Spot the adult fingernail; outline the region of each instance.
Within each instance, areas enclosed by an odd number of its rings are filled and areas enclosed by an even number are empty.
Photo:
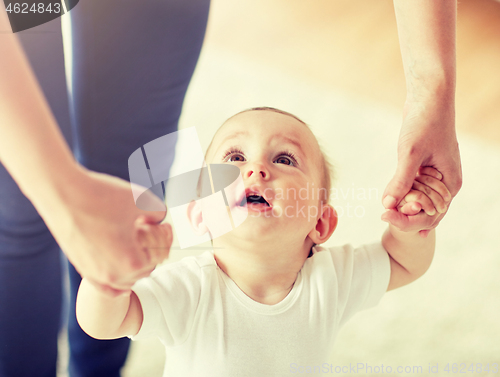
[[[393,197],[389,195],[383,199],[383,206],[388,209],[390,208],[394,208],[396,204],[396,199]]]

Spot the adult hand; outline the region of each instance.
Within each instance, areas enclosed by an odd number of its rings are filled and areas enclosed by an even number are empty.
[[[442,180],[450,192],[452,196],[444,198],[447,208],[462,186],[462,177],[459,150],[455,132],[454,105],[442,105],[437,101],[433,103],[409,103],[405,105],[403,121],[398,144],[398,165],[394,176],[385,189],[383,196],[383,204],[386,209],[395,209],[406,194],[410,191],[419,168],[429,166],[439,171],[442,175]],[[396,223],[401,230],[411,229],[422,225],[429,230],[435,228],[443,217],[445,213],[430,217],[418,216],[406,216],[396,211],[392,211],[385,214],[386,219],[390,218],[391,222]],[[425,223],[416,225],[425,219]],[[429,232],[425,232],[421,235],[425,235]]]
[[[128,291],[138,279],[149,275],[158,263],[167,258],[172,240],[172,231],[169,223],[158,225],[165,216],[166,211],[148,212],[139,209],[135,204],[130,183],[109,175],[93,172],[80,167],[77,182],[72,183],[71,193],[56,208],[48,209],[41,208],[40,213],[64,252],[80,274],[108,294],[117,295]],[[165,238],[165,247],[149,250],[141,245],[141,238],[144,232],[144,226],[138,227],[138,223],[149,224],[157,235],[158,228]],[[146,194],[151,202],[164,208],[162,201],[152,194]]]
[[[77,164],[61,133],[33,72],[16,36],[10,32],[10,24],[6,13],[0,8],[0,32],[6,31],[0,38],[0,160],[12,176],[25,196],[31,201],[72,263],[81,274],[103,290],[116,294],[130,289],[137,279],[150,273],[158,262],[168,254],[168,249],[151,256],[151,251],[140,246],[134,223],[140,215],[146,216],[145,221],[156,225],[165,217],[165,211],[147,212],[139,210],[134,202],[130,183],[104,174],[90,172]],[[168,224],[157,225],[171,242],[171,230]],[[151,194],[150,200],[162,206],[161,201]]]

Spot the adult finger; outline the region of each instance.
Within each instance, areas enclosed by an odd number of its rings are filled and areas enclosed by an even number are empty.
[[[172,232],[170,224],[166,223],[157,225],[150,226],[150,230],[152,234],[154,241],[148,248],[148,251],[150,255],[151,261],[153,263],[156,265],[167,259],[169,254],[172,241]]]
[[[159,225],[160,231],[161,229],[163,244],[163,248],[158,251],[160,251],[159,256],[159,262],[161,262],[168,258],[170,251],[171,246],[173,242],[173,233],[172,226],[168,223],[164,223]]]
[[[453,198],[455,197],[462,186],[462,172],[461,161],[457,142],[455,153],[449,153],[447,164],[443,164],[443,167],[439,167],[439,164],[437,167],[443,175],[443,179],[442,180],[450,192]]]
[[[153,193],[145,188],[139,185],[135,184],[131,182],[130,185],[134,199],[136,205],[140,212],[142,217],[157,224],[164,220],[167,214],[167,209],[165,203]]]
[[[150,264],[155,266],[163,261],[168,257],[173,239],[173,234],[171,225],[167,223],[159,224],[151,224],[151,219],[148,224],[146,219],[141,217],[137,219],[135,223],[137,246],[147,257]]]
[[[447,207],[451,200],[451,195],[442,182],[434,179],[426,175],[417,177],[413,184],[413,188],[424,193],[429,197],[433,204],[436,209],[441,213],[446,213]]]
[[[421,160],[416,158],[413,156],[404,156],[399,162],[394,176],[385,189],[382,202],[385,208],[388,209],[395,208],[410,190],[419,168],[421,164]]]
[[[435,178],[439,180],[442,180],[443,176],[438,170],[432,167],[428,166],[423,166],[425,167],[420,167],[418,176],[425,175],[427,175]]]

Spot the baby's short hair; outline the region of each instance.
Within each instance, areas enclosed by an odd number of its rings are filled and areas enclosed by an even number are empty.
[[[319,192],[322,206],[329,203],[331,186],[332,180],[334,176],[334,169],[327,156],[318,141],[318,144],[320,153],[321,175],[321,179]],[[254,107],[239,112],[226,120],[221,126],[221,127],[231,119],[240,114],[252,111],[270,111],[275,112],[292,117],[310,129],[309,125],[296,116],[288,112],[271,107]],[[215,134],[207,149],[205,156],[205,162],[215,136]],[[198,184],[198,192],[201,192],[201,174]]]

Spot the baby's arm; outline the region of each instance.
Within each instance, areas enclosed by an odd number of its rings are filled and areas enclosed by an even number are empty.
[[[391,221],[392,217],[388,215],[382,218],[389,222],[389,229],[383,234],[382,243],[389,255],[391,267],[391,274],[388,291],[408,284],[424,274],[429,267],[433,258],[435,246],[435,230],[431,229],[426,237],[422,237],[419,233],[427,230],[423,227],[417,228],[411,231],[405,232],[400,231]],[[435,169],[426,168],[421,170],[420,175],[415,181],[413,188],[404,199],[406,203],[398,209],[408,214],[416,204],[415,211],[418,207],[426,209],[414,216],[427,217],[439,216],[441,211],[445,211],[443,196],[449,195],[447,188],[439,179],[441,175]],[[431,202],[434,208],[429,208]],[[434,216],[428,216],[429,211]]]
[[[89,335],[97,339],[114,339],[126,336],[132,336],[137,334],[142,326],[143,314],[140,300],[132,290],[118,296],[107,294],[90,280],[84,277],[79,288],[76,306],[77,319],[82,329]],[[171,247],[171,240],[169,236],[171,229],[168,224],[162,224],[163,228],[149,225],[144,222],[144,218],[140,217],[135,223],[136,236],[144,250],[153,261],[159,254],[164,255],[163,250]]]
[[[78,293],[77,300],[76,313],[78,321],[82,329],[90,336],[97,339],[114,339],[126,336],[131,336],[137,334],[142,324],[143,315],[140,302],[136,294],[132,291],[118,296],[112,296],[105,293],[94,285],[87,279],[83,277]]]

